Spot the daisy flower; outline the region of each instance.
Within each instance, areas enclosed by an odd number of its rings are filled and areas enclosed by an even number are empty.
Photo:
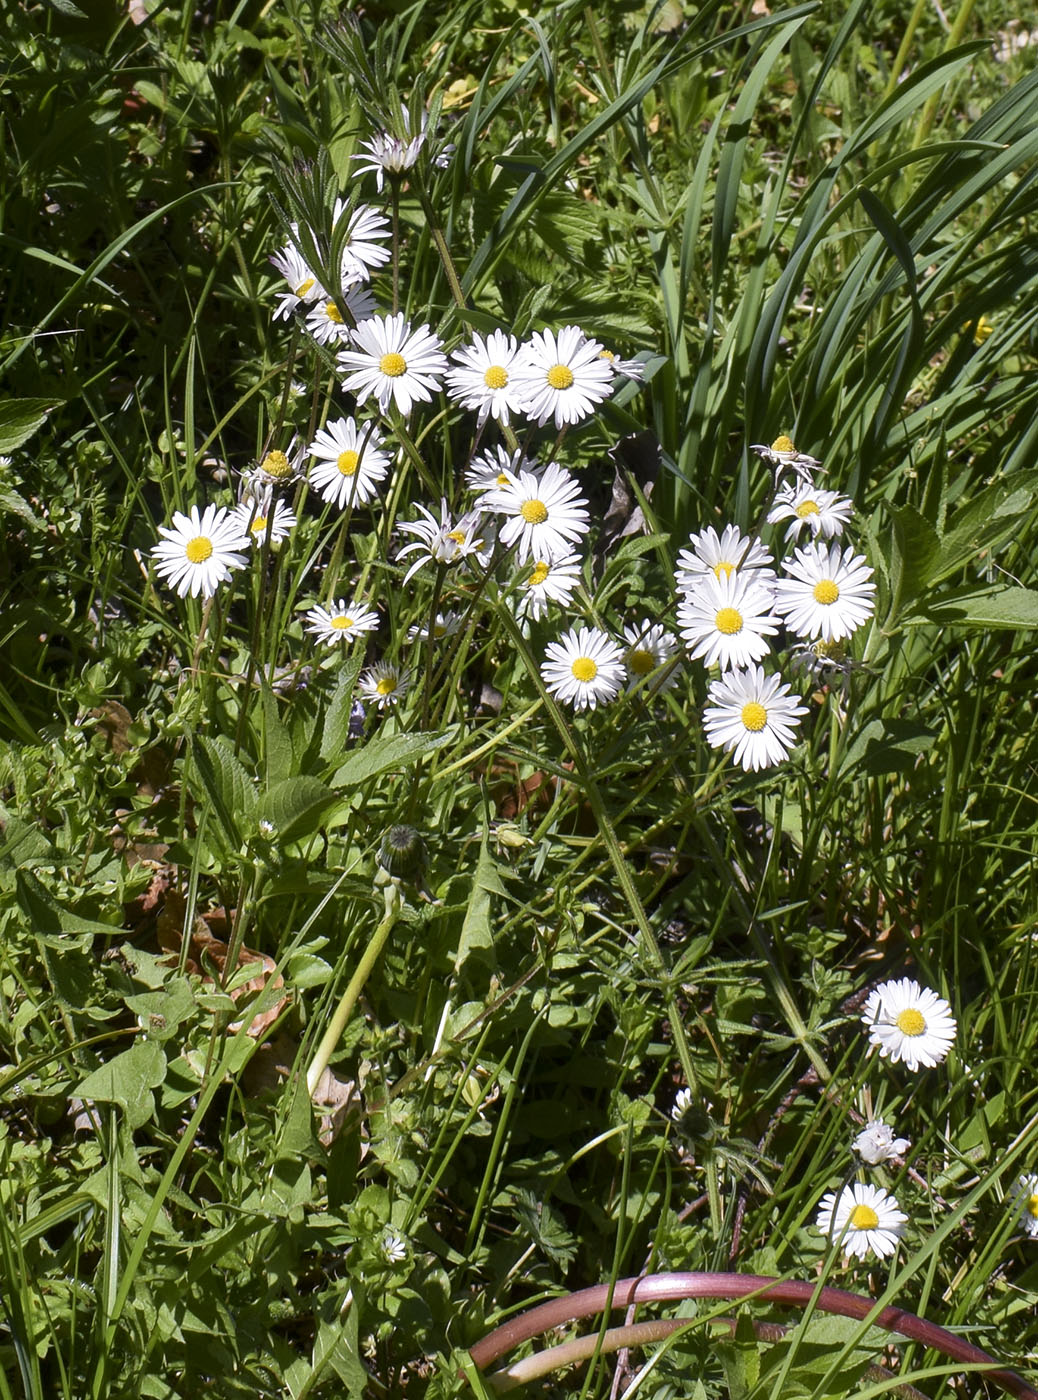
[[[268,537],[272,546],[280,543],[297,524],[297,519],[290,509],[280,500],[275,501],[272,511],[265,513],[260,510],[258,502],[249,499],[241,501],[234,511],[243,532],[256,546],[261,546]]]
[[[330,298],[320,298],[307,313],[305,324],[307,332],[321,345],[349,342],[352,326],[371,318],[375,310],[375,300],[367,287],[357,286],[346,290],[343,297],[347,314],[342,313],[341,304]]]
[[[954,1041],[956,1024],[948,1002],[932,990],[923,988],[913,979],[903,978],[881,984],[870,993],[863,1008],[862,1021],[869,1029],[869,1043],[877,1047],[881,1058],[889,1058],[894,1064],[902,1060],[913,1073],[921,1066],[932,1067],[944,1061]]]
[[[352,641],[364,634],[375,630],[378,625],[378,617],[376,612],[356,603],[351,603],[343,598],[331,603],[328,608],[317,605],[306,611],[307,631],[329,645],[342,641]]]
[[[270,261],[288,284],[289,291],[280,294],[273,315],[274,320],[289,319],[298,306],[313,302],[328,295],[296,246],[289,244],[270,257]]]
[[[358,680],[358,686],[364,699],[382,709],[395,704],[406,694],[410,684],[410,673],[391,663],[385,662],[377,662],[362,673]]]
[[[614,376],[627,378],[639,382],[644,380],[645,366],[642,361],[635,359],[622,359],[606,348],[599,351],[599,358],[607,363]]]
[[[795,729],[800,723],[800,717],[808,712],[778,675],[767,676],[761,667],[753,666],[743,671],[733,671],[710,684],[704,718],[704,726],[708,743],[715,748],[723,748],[746,770],[757,770],[783,761],[796,741]]]
[[[839,1243],[845,1254],[863,1259],[871,1252],[881,1259],[893,1253],[909,1217],[900,1211],[895,1198],[882,1189],[868,1184],[854,1183],[843,1188],[839,1195],[833,1192],[826,1194],[820,1202],[815,1227],[834,1243]]]
[[[482,427],[488,416],[492,416],[503,425],[508,425],[509,415],[522,411],[522,401],[515,386],[512,370],[518,353],[518,344],[514,337],[496,329],[485,339],[475,334],[471,345],[460,346],[451,353],[455,363],[446,374],[449,395],[465,409],[478,410],[477,427]]]
[[[287,451],[275,450],[267,452],[259,463],[242,474],[240,500],[257,500],[263,513],[268,514],[274,489],[288,486],[298,479],[305,451],[298,445],[298,441],[294,436]]]
[[[770,587],[773,583],[772,557],[759,539],[743,536],[735,525],[726,525],[720,537],[712,526],[689,538],[689,548],[679,551],[677,558],[676,584],[679,591],[690,592],[696,588],[704,575],[712,574],[716,579],[733,574],[754,571],[761,575],[757,581]]]
[[[454,611],[449,611],[445,614],[437,612],[436,616],[431,629],[431,637],[433,641],[440,641],[447,637],[456,635],[462,624],[462,615]],[[408,630],[408,639],[412,641],[421,640],[428,640],[430,636],[430,628],[428,623],[411,625]]]
[[[474,457],[465,473],[465,484],[471,490],[485,492],[507,487],[509,483],[508,471],[517,476],[520,470],[539,477],[541,469],[531,460],[525,457],[521,450],[511,451],[502,445],[497,445]]]
[[[780,435],[771,445],[759,444],[751,444],[749,449],[755,452],[766,462],[780,472],[786,468],[791,468],[800,479],[810,484],[812,471],[821,467],[821,461],[798,451],[789,435]]]
[[[857,664],[849,655],[846,641],[827,642],[820,639],[813,641],[801,641],[791,651],[791,660],[795,668],[823,681],[831,672],[839,672],[846,677]]]
[[[676,639],[660,624],[653,624],[646,618],[640,624],[624,626],[624,639],[627,644],[624,659],[629,690],[637,689],[650,693],[658,693],[675,685],[678,678],[678,667],[671,662],[677,647]]]
[[[557,603],[564,607],[568,606],[581,580],[581,558],[572,551],[553,560],[531,560],[532,568],[528,566],[519,580],[520,594],[515,606],[516,616],[521,619],[539,620],[549,612],[549,602]]]
[[[576,710],[593,709],[600,703],[608,703],[617,695],[624,677],[623,654],[621,648],[601,630],[583,626],[566,632],[558,642],[548,644],[545,659],[541,667],[541,676],[547,689],[555,698],[573,705]]]
[[[416,541],[399,550],[396,557],[398,561],[417,550],[418,556],[404,576],[404,585],[426,563],[449,565],[471,556],[484,568],[490,558],[483,550],[484,540],[478,531],[480,514],[479,510],[466,513],[455,525],[451,518],[446,499],[441,499],[441,517],[439,522],[427,508],[420,504],[415,507],[425,518],[417,521],[401,522],[398,527],[402,532],[417,536]]]
[[[371,271],[378,269],[391,259],[391,249],[384,244],[389,239],[391,230],[390,220],[381,212],[367,205],[358,205],[348,217],[346,237],[341,252],[341,280],[344,287],[355,282],[369,280]],[[337,199],[333,211],[333,229],[337,228],[346,208],[344,201]]]
[[[151,550],[157,575],[181,596],[211,597],[220,583],[230,578],[233,571],[244,567],[250,542],[239,517],[227,508],[209,504],[200,517],[197,506],[192,506],[189,514],[174,512],[172,527],[159,526],[159,533],[163,538]]]
[[[882,1120],[870,1120],[865,1127],[855,1138],[852,1144],[853,1149],[867,1165],[874,1166],[886,1161],[901,1157],[910,1145],[910,1141],[902,1138],[895,1138],[893,1129]]]
[[[428,401],[440,386],[440,379],[448,365],[439,340],[425,324],[413,329],[400,313],[384,317],[377,316],[361,322],[352,333],[352,341],[360,349],[340,351],[337,357],[338,369],[348,377],[343,380],[343,390],[355,392],[360,403],[374,394],[381,410],[385,412],[391,400],[405,417],[414,403]]]
[[[1020,1222],[1027,1235],[1033,1239],[1038,1237],[1038,1175],[1026,1174],[1019,1179],[1013,1193],[1020,1210]]]
[[[599,341],[588,339],[577,326],[565,326],[556,334],[550,330],[534,333],[532,339],[521,347],[514,370],[515,387],[523,400],[523,412],[539,425],[553,417],[557,429],[576,423],[593,412],[597,404],[612,392],[613,372],[608,362],[599,357],[603,348]]]
[[[329,423],[319,431],[307,450],[308,456],[320,465],[310,467],[308,480],[324,501],[342,508],[366,504],[376,498],[379,486],[387,475],[390,463],[389,456],[381,450],[382,437],[374,425],[359,426],[352,417],[344,417]]]
[[[759,583],[752,571],[748,574],[705,575],[696,589],[679,601],[677,609],[678,626],[693,659],[700,659],[708,667],[717,665],[724,671],[743,668],[764,657],[770,649],[766,638],[777,633],[780,621],[772,611],[772,597],[768,588]]]
[[[830,538],[841,535],[853,512],[853,501],[837,492],[818,489],[809,484],[803,483],[797,487],[780,488],[774,503],[766,518],[770,524],[790,520],[785,538],[789,540],[797,537],[805,525],[814,537]]]
[[[351,159],[365,163],[359,165],[358,174],[369,172],[375,173],[377,191],[382,192],[385,176],[398,177],[414,166],[427,139],[428,115],[423,109],[420,120],[420,129],[414,137],[410,137],[410,114],[405,105],[401,104],[402,123],[407,140],[386,131],[379,131],[367,140],[360,143],[364,150],[361,154],[354,155]],[[442,169],[447,167],[454,150],[453,144],[449,144],[433,157],[433,164]]]
[[[814,544],[798,549],[793,558],[784,563],[785,576],[778,579],[775,586],[775,609],[797,635],[810,638],[820,637],[828,642],[841,640],[851,635],[873,614],[875,585],[871,580],[873,571],[864,558],[848,547],[842,551],[839,545]]]
[[[509,517],[499,534],[504,546],[517,545],[517,557],[520,563],[532,558],[551,560],[569,552],[571,545],[589,530],[587,501],[580,493],[580,486],[575,477],[556,463],[548,463],[540,477],[521,469],[517,474],[506,468],[507,485],[490,492],[481,499],[480,505],[485,509],[497,511]]]

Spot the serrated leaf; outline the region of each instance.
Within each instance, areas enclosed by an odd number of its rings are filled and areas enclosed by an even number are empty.
[[[18,904],[26,915],[34,932],[41,937],[76,934],[112,936],[125,934],[124,928],[80,916],[59,903],[31,871],[23,868],[18,870],[16,878]]]
[[[231,851],[238,851],[242,844],[242,825],[252,826],[257,799],[250,774],[234,753],[229,741],[224,738],[211,739],[206,736],[196,736],[192,754],[205,796],[210,802],[227,845]]]
[[[760,1348],[751,1317],[741,1313],[737,1320],[735,1334],[730,1340],[721,1340],[716,1343],[716,1350],[724,1368],[727,1385],[731,1400],[746,1400],[756,1387],[760,1377],[761,1365]]]
[[[1038,591],[1020,586],[1008,586],[940,599],[927,607],[924,616],[914,621],[933,621],[976,628],[1038,629]]]
[[[133,1130],[149,1120],[154,1110],[154,1099],[151,1090],[163,1082],[166,1070],[166,1058],[160,1045],[150,1040],[141,1040],[90,1074],[76,1086],[75,1096],[85,1101],[117,1103],[125,1112],[128,1126]]]
[[[47,411],[55,406],[58,401],[53,399],[26,398],[0,400],[0,453],[9,453],[21,447],[45,423]]]
[[[44,528],[44,523],[41,518],[37,516],[30,504],[16,491],[9,487],[0,485],[0,510],[19,516],[23,519],[33,528],[38,530]]]
[[[351,755],[336,772],[331,781],[337,787],[354,786],[390,769],[409,766],[448,743],[454,736],[452,730],[442,734],[420,732],[406,735],[376,736],[361,749]]]
[[[353,701],[353,691],[363,663],[363,653],[345,665],[339,672],[337,682],[326,712],[320,747],[320,758],[326,762],[333,762],[345,751],[349,732],[349,725]]]
[[[274,825],[277,840],[287,842],[297,841],[316,832],[320,828],[321,818],[331,805],[338,801],[337,794],[316,778],[300,776],[285,779],[273,785],[259,802],[256,813],[257,821],[267,820]]]
[[[493,949],[494,941],[490,921],[492,897],[506,895],[497,864],[490,853],[486,832],[484,832],[477,865],[455,956],[455,970],[459,971],[472,953],[480,950]]]
[[[932,574],[941,549],[941,542],[934,527],[913,506],[889,507],[893,531],[888,554],[888,566],[891,589],[899,611],[909,606],[919,597],[928,592]]]

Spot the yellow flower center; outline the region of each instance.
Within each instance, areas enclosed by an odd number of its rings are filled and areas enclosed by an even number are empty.
[[[390,676],[381,678],[377,683],[376,688],[377,693],[381,696],[387,696],[393,694],[397,688],[398,682],[396,677]]]
[[[598,668],[594,660],[587,657],[579,657],[572,662],[571,671],[574,678],[583,683],[588,683],[594,679],[597,674]]]
[[[550,567],[548,563],[539,561],[535,566],[527,581],[527,586],[534,587],[541,585],[549,575]]]
[[[798,518],[802,520],[806,519],[811,516],[820,514],[819,508],[816,502],[812,500],[805,500],[797,506],[795,512]]]
[[[1038,1194],[1033,1194],[1028,1197],[1025,1208],[1027,1213],[1031,1215],[1033,1218],[1038,1219]]]
[[[438,621],[433,624],[431,631],[433,639],[442,639],[447,633],[447,626],[442,622]]]
[[[549,386],[558,391],[565,390],[571,387],[574,381],[573,371],[567,365],[557,364],[548,370],[546,378]]]
[[[351,476],[356,473],[357,468],[359,461],[359,455],[354,449],[347,449],[340,453],[337,459],[337,466],[340,473],[344,476]]]
[[[509,484],[507,475],[503,472],[498,474],[495,480],[496,485],[503,488]]]
[[[718,580],[730,577],[735,570],[735,566],[727,562],[720,562],[713,566],[713,573]]]
[[[325,305],[325,314],[327,319],[336,324],[344,324],[343,316],[335,303],[330,301]]]
[[[465,535],[464,531],[456,529],[447,533],[446,538],[451,541],[459,545],[465,544]]]
[[[599,353],[598,358],[603,359],[610,363],[614,362],[616,358],[615,353],[607,349],[602,349]]]
[[[741,711],[741,719],[744,726],[749,732],[760,732],[767,724],[767,710],[760,702],[752,701],[744,705]]]
[[[634,649],[628,655],[628,665],[633,672],[640,676],[647,675],[655,669],[655,658],[652,652],[646,649]]]
[[[484,373],[484,383],[490,390],[500,390],[507,386],[509,377],[507,372],[502,366],[490,365]]]
[[[210,558],[214,552],[211,540],[204,536],[198,536],[189,541],[185,548],[186,557],[193,564],[201,564]]]
[[[261,516],[257,516],[253,520],[250,526],[251,533],[257,536],[265,532],[267,524],[267,517]]]
[[[520,509],[520,513],[524,521],[530,524],[536,525],[543,523],[547,520],[549,512],[543,502],[538,499],[531,499],[523,503]]]
[[[261,470],[267,475],[276,479],[284,479],[292,474],[292,466],[284,452],[274,451],[267,454],[261,463]]]
[[[718,611],[715,617],[715,624],[719,632],[727,636],[735,635],[740,632],[743,626],[743,620],[738,610],[733,607],[724,607]]]
[[[780,435],[771,445],[771,451],[778,453],[795,453],[796,450],[793,442],[789,436],[785,435]]]
[[[871,1230],[876,1228],[879,1222],[878,1216],[875,1210],[868,1206],[860,1203],[855,1206],[850,1215],[849,1222],[854,1229],[861,1230]]]
[[[397,352],[390,352],[382,356],[379,362],[379,369],[384,376],[395,378],[404,375],[407,369],[407,365],[403,356]]]
[[[926,1020],[920,1011],[915,1008],[906,1008],[897,1015],[895,1023],[899,1030],[906,1036],[914,1037],[926,1032]]]
[[[354,619],[347,615],[338,615],[330,619],[330,625],[333,629],[340,630],[346,630],[353,627],[354,623]]]
[[[312,277],[305,280],[295,288],[295,295],[301,298],[305,297],[308,292],[312,289],[315,284],[316,279]]]
[[[834,604],[840,596],[839,589],[834,581],[827,579],[823,579],[816,584],[813,590],[813,598],[819,604],[827,606]]]
[[[813,652],[816,657],[835,661],[842,661],[846,655],[847,651],[846,643],[842,641],[835,641],[827,642],[820,639],[813,644]]]

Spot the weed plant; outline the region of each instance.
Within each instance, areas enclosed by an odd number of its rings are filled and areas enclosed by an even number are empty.
[[[130,5],[125,12],[55,0],[4,15],[3,60],[0,796],[0,1397],[490,1395],[467,1349],[527,1305],[644,1272],[728,1271],[834,1285],[938,1322],[1026,1374],[1037,1342],[1038,1153],[1035,628],[1038,25],[980,0],[959,9],[747,4],[494,5]],[[700,1300],[679,1306],[685,1328],[618,1352],[602,1339],[582,1365],[536,1382],[542,1395],[830,1396],[912,1382],[934,1396],[981,1384],[934,1351],[849,1319]],[[708,552],[728,526],[740,541],[732,558]]]

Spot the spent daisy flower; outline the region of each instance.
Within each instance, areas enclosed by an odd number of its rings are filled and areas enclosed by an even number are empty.
[[[382,438],[377,428],[371,424],[359,426],[352,417],[343,417],[327,424],[325,428],[318,431],[313,442],[307,448],[308,455],[317,465],[311,466],[307,479],[324,501],[342,508],[366,504],[377,497],[379,487],[386,477],[390,466],[390,457],[381,450]]]
[[[1020,1212],[1020,1223],[1026,1234],[1033,1239],[1038,1237],[1038,1174],[1025,1174],[1018,1179],[1013,1194]]]
[[[345,376],[343,390],[356,393],[359,403],[374,395],[383,413],[393,401],[401,414],[406,416],[414,403],[428,401],[440,386],[440,381],[448,365],[438,337],[425,325],[412,328],[401,313],[384,317],[376,316],[361,322],[352,333],[352,341],[359,349],[340,351],[337,357],[338,368]]]
[[[517,476],[521,470],[539,477],[541,469],[531,460],[525,457],[521,450],[512,451],[501,445],[496,445],[473,458],[465,473],[465,484],[470,490],[482,492],[508,487],[510,483],[507,472]]]
[[[858,663],[850,657],[846,641],[827,642],[820,639],[813,641],[801,641],[792,649],[791,660],[794,668],[824,681],[831,673],[840,673],[846,678]]]
[[[305,612],[306,630],[321,641],[333,645],[341,641],[352,641],[364,634],[375,630],[378,625],[378,617],[376,612],[359,604],[342,598],[329,604],[327,608],[317,605]]]
[[[910,1141],[903,1138],[895,1138],[893,1129],[882,1120],[869,1120],[865,1127],[853,1140],[852,1147],[867,1165],[874,1166],[902,1156],[910,1145]]]
[[[717,665],[724,671],[744,668],[768,654],[770,647],[767,638],[778,633],[779,619],[772,611],[772,596],[770,590],[758,582],[753,571],[745,574],[705,575],[694,591],[685,595],[678,603],[677,618],[679,629],[693,659],[702,660],[707,667]]]
[[[902,1060],[913,1073],[921,1066],[933,1067],[945,1059],[954,1041],[957,1024],[948,1002],[931,989],[923,988],[914,979],[902,978],[882,983],[870,993],[863,1008],[862,1021],[869,1029],[869,1044],[877,1047],[880,1058],[889,1058],[894,1064]]]
[[[506,469],[507,485],[490,492],[479,501],[483,508],[499,512],[509,517],[500,532],[501,543],[509,547],[516,544],[519,563],[532,558],[551,560],[569,552],[571,548],[589,529],[588,502],[580,493],[580,485],[573,475],[555,463],[549,463],[539,477],[521,469],[518,474]]]
[[[456,635],[462,624],[462,614],[449,610],[446,614],[437,612],[431,627],[427,623],[411,625],[408,630],[408,639],[412,641],[432,639],[434,641],[440,641],[448,637]]]
[[[550,330],[534,333],[530,341],[520,347],[513,375],[516,389],[523,401],[523,412],[539,425],[553,417],[557,429],[576,423],[595,411],[595,406],[612,393],[613,372],[608,362],[599,357],[603,347],[598,341],[590,339],[577,326],[565,326],[557,334]]]
[[[676,639],[660,624],[652,624],[647,618],[639,624],[626,624],[623,630],[624,639],[627,644],[624,654],[628,690],[638,690],[655,694],[672,687],[678,680],[678,665],[672,660],[677,649]]]
[[[624,678],[623,653],[619,645],[599,629],[583,626],[566,632],[557,642],[547,644],[545,659],[541,667],[541,676],[548,691],[557,699],[573,705],[576,710],[593,709],[600,703],[608,703],[617,695]]]
[[[834,491],[823,490],[807,484],[779,489],[766,521],[773,523],[790,520],[785,537],[788,541],[797,537],[806,525],[813,537],[830,538],[841,535],[853,512],[853,503],[849,498]]]
[[[756,572],[759,576],[757,581],[769,587],[774,583],[773,558],[759,539],[742,535],[735,525],[726,525],[720,536],[712,526],[690,537],[688,549],[682,549],[677,555],[676,584],[679,591],[689,592],[695,589],[704,576],[712,574],[715,578],[740,573]]]
[[[280,499],[275,502],[271,511],[265,513],[260,510],[258,502],[247,499],[239,503],[234,512],[240,523],[242,530],[253,543],[260,547],[267,539],[273,545],[281,542],[297,524],[297,519],[293,513]]]
[[[711,747],[724,749],[746,770],[756,770],[781,762],[796,742],[795,730],[800,725],[800,717],[808,712],[778,675],[767,676],[760,666],[752,666],[742,671],[734,671],[710,683],[703,720],[707,740]]]
[[[398,527],[402,532],[416,536],[415,541],[399,550],[396,557],[398,561],[418,550],[418,555],[403,578],[404,585],[424,564],[450,565],[472,556],[481,567],[485,567],[490,558],[483,548],[484,540],[479,528],[480,514],[478,510],[468,512],[453,523],[446,499],[441,499],[441,517],[439,521],[427,508],[420,504],[415,507],[425,519],[400,523]]]
[[[446,379],[449,396],[464,408],[478,411],[477,427],[481,427],[489,415],[503,425],[507,425],[511,414],[522,411],[522,403],[513,378],[513,368],[518,352],[518,344],[515,338],[496,329],[486,338],[474,334],[471,344],[457,347],[450,357],[456,362],[447,372]]]
[[[409,672],[390,662],[377,662],[362,673],[358,680],[358,686],[364,699],[382,709],[398,703],[406,693],[410,684]]]
[[[250,541],[239,516],[225,507],[209,505],[200,516],[197,506],[191,506],[189,514],[174,512],[172,527],[159,526],[159,533],[163,538],[151,550],[157,575],[183,596],[211,598],[220,583],[230,578],[234,570],[244,567]]]
[[[256,465],[242,473],[239,495],[241,501],[256,501],[264,514],[269,513],[274,490],[287,487],[297,480],[300,473],[305,452],[294,436],[287,451],[277,449],[267,452]]]
[[[837,543],[829,546],[819,543],[797,549],[793,558],[784,563],[785,576],[778,579],[775,586],[775,609],[791,630],[800,636],[810,638],[820,637],[827,642],[843,640],[853,634],[873,613],[875,585],[871,580],[873,571],[862,555],[856,555],[850,545],[843,551]]]
[[[371,172],[375,174],[377,191],[381,192],[387,175],[393,180],[414,166],[427,140],[428,128],[428,114],[423,110],[420,115],[420,127],[415,135],[411,137],[411,116],[406,106],[401,103],[401,114],[404,137],[385,131],[378,132],[361,144],[363,152],[353,156],[353,160],[361,162],[357,174]],[[453,144],[447,143],[433,158],[433,164],[442,169],[447,167],[454,149]]]
[[[816,1228],[840,1246],[846,1255],[865,1259],[871,1252],[881,1259],[893,1253],[909,1218],[899,1210],[896,1199],[884,1190],[866,1183],[851,1183],[838,1193],[830,1192],[820,1200]]]
[[[572,551],[553,560],[535,559],[525,567],[519,579],[519,595],[515,607],[516,617],[537,621],[549,612],[549,603],[556,603],[564,607],[569,606],[574,593],[581,582],[581,558]]]
[[[307,313],[305,323],[306,331],[321,345],[349,343],[352,326],[371,318],[375,310],[375,300],[367,287],[357,286],[346,290],[341,301],[328,298],[320,298]]]
[[[813,471],[821,467],[821,461],[798,451],[789,435],[780,435],[771,445],[761,444],[751,444],[749,448],[775,469],[777,476],[784,468],[792,469],[798,477],[806,483],[810,483]]]

